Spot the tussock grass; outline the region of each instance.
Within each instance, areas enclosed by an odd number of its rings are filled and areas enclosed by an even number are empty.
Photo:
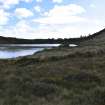
[[[28,56],[11,60],[0,60],[0,104],[3,105],[104,105],[105,103],[105,51],[103,47],[95,46],[93,48],[88,46],[88,47],[66,48],[56,48],[43,51],[45,52],[40,52],[31,56]]]

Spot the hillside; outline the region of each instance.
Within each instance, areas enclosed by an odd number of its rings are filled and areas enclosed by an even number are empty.
[[[58,48],[46,50],[42,51],[44,52],[39,52],[33,55],[15,59],[5,60],[0,60],[0,104],[3,105],[105,105],[105,52],[105,47],[98,47],[88,46],[88,47],[66,48]]]
[[[105,44],[105,29],[102,30],[91,35],[85,38],[84,41],[81,42],[81,44],[86,45],[101,45]]]
[[[104,30],[93,35],[91,40],[90,36],[82,39],[81,46],[75,47],[62,47],[50,49],[45,49],[45,50],[29,56],[21,57],[13,59],[10,59],[0,60],[0,105],[105,105],[105,53],[104,34]]]

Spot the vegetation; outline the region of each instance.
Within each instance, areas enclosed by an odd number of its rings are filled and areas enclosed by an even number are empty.
[[[65,46],[57,48],[49,49],[47,49],[41,52],[39,52],[30,56],[22,57],[14,59],[0,60],[0,105],[105,105],[105,46],[101,41],[100,43],[99,36],[102,40],[102,35],[98,36],[96,36],[92,43],[95,43],[93,44],[87,43],[91,41],[92,40],[87,40],[81,43],[81,45],[77,47],[65,47]],[[96,44],[96,40],[98,40],[98,44]]]
[[[20,58],[7,60],[0,60],[0,104],[3,105],[104,105],[105,103],[105,65],[104,67],[105,63],[104,47],[100,47],[96,46],[92,49],[92,46],[88,47],[83,46],[85,47],[69,48],[57,48],[53,49],[45,50],[42,52],[37,53],[31,56],[28,56]]]

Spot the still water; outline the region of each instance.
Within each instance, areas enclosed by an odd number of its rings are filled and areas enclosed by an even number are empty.
[[[6,44],[1,44],[0,47],[0,58],[3,59],[10,58],[14,58],[22,56],[31,55],[35,53],[36,52],[41,51],[46,48],[50,48],[59,46],[59,44],[8,44],[10,45]]]

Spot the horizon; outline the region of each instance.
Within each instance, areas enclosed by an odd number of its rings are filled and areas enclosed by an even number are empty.
[[[103,12],[105,3],[105,1],[103,0],[101,2],[98,0],[91,0],[93,1],[85,0],[84,1],[78,0],[32,0],[0,0],[0,36],[9,37],[19,38],[26,39],[50,39],[55,38],[53,39],[62,38],[74,38],[82,36],[87,36],[87,35],[95,33],[105,28],[105,13]]]
[[[61,37],[55,38],[21,38],[15,37],[9,36],[11,37],[1,36],[0,34],[0,37],[7,38],[22,39],[27,40],[38,40],[36,39],[41,40],[45,39],[46,41],[46,39],[50,40],[55,39],[53,40],[64,39],[70,39],[83,38],[84,37],[85,38],[89,36],[91,36],[103,31],[104,29],[105,31],[105,28],[100,30],[98,31],[97,31],[94,33],[82,36],[75,37],[69,38],[63,37],[65,38],[59,38]]]

